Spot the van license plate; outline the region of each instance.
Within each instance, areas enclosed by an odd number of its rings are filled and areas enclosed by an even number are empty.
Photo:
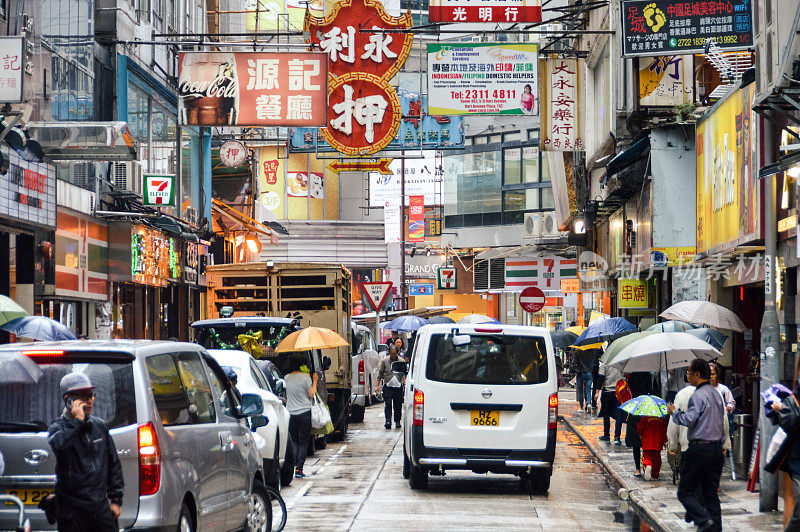
[[[13,495],[17,497],[26,505],[36,506],[42,500],[55,491],[52,489],[20,489],[12,488],[5,491],[6,495]],[[10,502],[7,502],[6,505],[14,505]]]
[[[471,425],[476,426],[499,426],[499,412],[497,411],[473,410],[475,411],[471,411]]]

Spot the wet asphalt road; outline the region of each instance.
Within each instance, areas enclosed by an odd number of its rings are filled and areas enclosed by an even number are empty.
[[[542,496],[531,496],[522,489],[518,478],[508,475],[477,475],[470,472],[448,471],[445,477],[431,476],[427,491],[412,491],[402,475],[402,443],[400,429],[385,430],[383,426],[383,404],[367,408],[364,423],[351,424],[346,442],[331,444],[308,459],[304,468],[308,478],[298,479],[282,489],[289,515],[286,530],[373,530],[390,528],[400,530],[531,530],[639,530],[638,520],[618,502],[614,486],[575,435],[559,423],[556,463],[549,493]]]

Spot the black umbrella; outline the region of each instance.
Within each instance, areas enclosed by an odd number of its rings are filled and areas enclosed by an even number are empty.
[[[428,322],[431,324],[448,324],[455,323],[455,321],[450,318],[446,316],[434,316],[430,318],[428,318]]]
[[[565,349],[573,344],[578,337],[578,335],[572,332],[566,331],[559,331],[557,332],[552,332],[551,335],[552,341],[555,348]]]

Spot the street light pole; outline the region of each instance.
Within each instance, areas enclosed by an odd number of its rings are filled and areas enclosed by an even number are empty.
[[[401,151],[400,168],[401,192],[401,198],[400,207],[401,213],[400,220],[401,226],[400,230],[401,240],[401,260],[400,283],[401,309],[406,310],[406,276],[405,272],[406,258],[406,246],[405,231],[406,225],[405,218],[406,214],[405,201],[405,173],[404,152]]]
[[[765,292],[765,307],[760,332],[760,388],[763,392],[779,381],[780,363],[779,358],[778,317],[776,309],[776,294],[775,285],[777,245],[776,202],[775,174],[764,177],[764,216],[765,254],[764,258],[765,274],[764,288]],[[767,449],[776,429],[766,417],[765,409],[762,401],[757,401],[760,405],[760,433],[759,510],[763,512],[777,510],[778,489],[776,476],[765,471]],[[777,132],[770,120],[763,120],[764,163],[769,164],[775,161]]]

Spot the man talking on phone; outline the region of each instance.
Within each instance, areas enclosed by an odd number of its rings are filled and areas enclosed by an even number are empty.
[[[90,415],[95,399],[94,388],[87,375],[80,373],[69,373],[60,380],[60,392],[65,405],[62,415],[50,425],[48,441],[56,456],[56,478],[55,493],[57,501],[56,517],[59,531],[65,532],[90,530],[94,532],[118,531],[117,519],[120,515],[124,485],[121,466],[113,440],[104,421]]]

